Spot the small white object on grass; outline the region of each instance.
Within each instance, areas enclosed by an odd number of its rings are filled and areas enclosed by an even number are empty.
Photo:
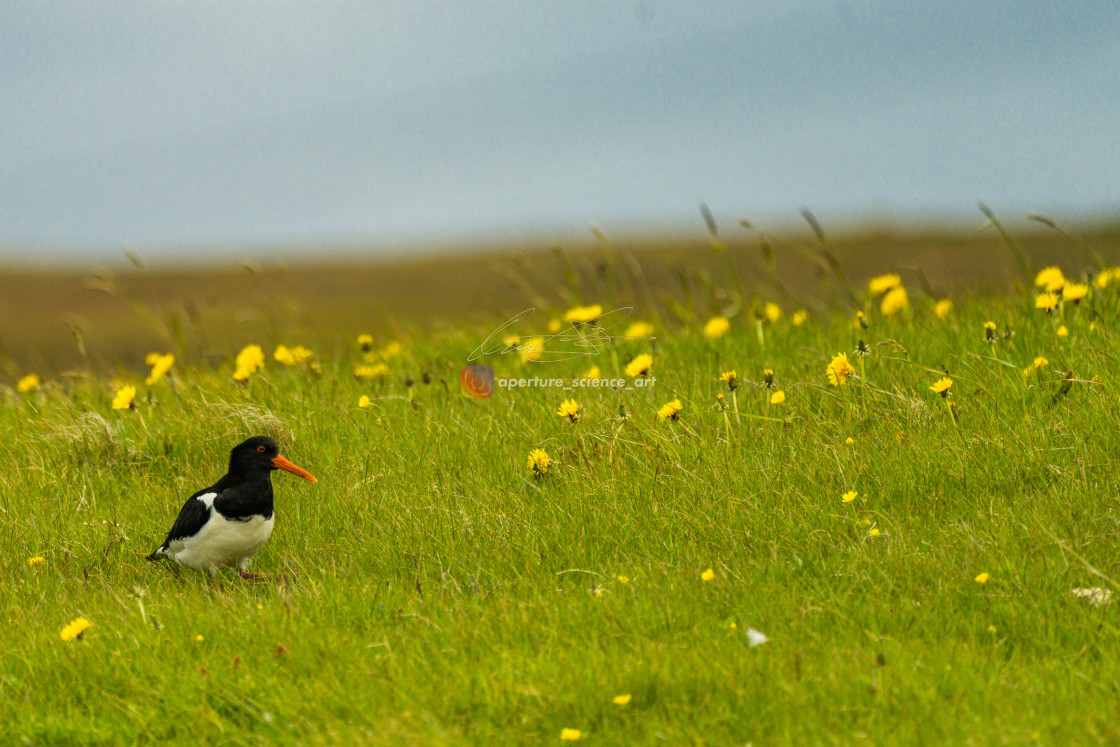
[[[749,645],[752,647],[766,643],[769,639],[765,634],[752,627],[749,627],[746,632],[749,641]]]
[[[1080,598],[1088,602],[1091,606],[1098,607],[1110,603],[1112,594],[1111,590],[1105,589],[1098,587],[1090,588],[1078,588],[1072,589],[1071,593]]]

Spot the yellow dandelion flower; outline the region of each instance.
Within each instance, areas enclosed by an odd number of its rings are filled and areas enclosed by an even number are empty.
[[[359,334],[356,339],[359,347],[363,352],[369,352],[373,349],[374,340],[373,336],[369,334]]]
[[[542,477],[547,473],[552,461],[548,454],[543,450],[538,448],[530,451],[528,458],[527,467],[534,477]]]
[[[581,416],[578,403],[573,398],[562,402],[557,412],[557,415],[568,418],[571,423],[577,422]]]
[[[1043,269],[1036,276],[1035,281],[1035,285],[1042,288],[1049,293],[1055,293],[1063,288],[1066,282],[1063,273],[1059,268],[1051,266]]]
[[[234,378],[239,381],[246,381],[263,365],[265,358],[263,351],[259,345],[246,345],[239,353],[236,358]]]
[[[520,342],[520,337],[515,335],[506,337],[503,341],[508,348],[516,350]]]
[[[953,380],[948,377],[943,377],[930,386],[930,390],[944,397],[948,397],[948,390],[953,386]]]
[[[797,310],[791,317],[791,322],[796,328],[801,326],[808,320],[808,313],[804,310]]]
[[[858,494],[855,490],[844,493],[841,497],[842,503],[849,503],[855,500]]]
[[[194,638],[195,643],[196,642],[200,642],[204,641],[204,636],[200,634],[196,634]]]
[[[655,330],[653,324],[643,321],[636,321],[629,325],[624,333],[624,337],[629,338],[644,338],[653,335]]]
[[[1120,268],[1109,268],[1101,271],[1094,280],[1094,284],[1096,288],[1102,290],[1108,287],[1109,284],[1118,277],[1120,277]]]
[[[632,359],[625,368],[625,372],[628,377],[634,378],[640,375],[645,376],[648,374],[653,362],[653,355],[645,354],[640,354]]]
[[[782,314],[781,307],[777,304],[772,302],[767,302],[764,306],[764,314],[767,320],[772,323],[776,323],[781,318]]]
[[[845,383],[848,378],[855,373],[855,369],[847,357],[846,353],[841,352],[836,355],[827,366],[826,371],[830,384],[837,387]]]
[[[733,371],[728,371],[722,372],[718,381],[725,382],[730,390],[733,391],[738,388],[737,372]]]
[[[1074,283],[1067,283],[1062,290],[1062,294],[1064,299],[1077,303],[1088,294],[1089,288],[1088,284]]]
[[[975,582],[982,584],[986,584],[990,577],[990,574],[987,572],[982,572],[975,577]]]
[[[547,328],[550,334],[554,334],[560,331],[562,324],[560,318],[552,318],[548,321]]]
[[[866,316],[862,311],[857,311],[853,321],[853,328],[857,327],[865,330],[869,328],[869,321]]]
[[[998,341],[997,326],[993,321],[987,321],[984,325],[985,342],[993,345]]]
[[[368,408],[370,404],[370,399],[367,395],[363,395],[359,398],[358,405],[361,408]]]
[[[632,696],[631,694],[622,694],[614,697],[612,701],[615,704],[621,706],[625,706],[631,702]]]
[[[32,373],[24,376],[18,380],[16,386],[17,392],[22,394],[36,391],[41,386],[41,378],[36,374]]]
[[[35,556],[28,559],[28,566],[35,567],[41,565],[46,561],[42,556]]]
[[[540,360],[542,349],[543,351],[544,338],[538,337],[534,337],[524,341],[519,350],[520,359],[523,363]]]
[[[986,631],[990,634],[994,634],[997,630],[997,628],[993,625],[989,625]]]
[[[1043,367],[1049,364],[1049,360],[1042,356],[1039,356],[1034,359],[1032,366],[1036,370]]]
[[[940,319],[944,319],[948,317],[953,307],[953,302],[949,299],[941,299],[936,303],[934,311],[936,316]]]
[[[563,741],[577,741],[581,739],[582,735],[580,729],[566,728],[561,729],[560,740]]]
[[[873,277],[869,282],[868,289],[872,296],[877,296],[886,293],[901,285],[901,279],[899,275],[895,274],[887,274]]]
[[[132,386],[122,386],[116,393],[112,402],[112,410],[130,409],[133,405],[133,401],[136,394],[136,387]]]
[[[730,324],[729,320],[721,316],[717,316],[710,319],[705,325],[703,329],[703,334],[710,339],[716,339],[722,336],[729,330]]]
[[[389,369],[388,365],[384,363],[378,363],[371,365],[366,365],[355,367],[354,372],[355,377],[362,380],[368,380],[388,373]]]
[[[397,341],[391,341],[384,346],[378,353],[384,358],[388,358],[397,356],[401,354],[403,350],[403,347],[401,343]]]
[[[679,414],[683,410],[683,406],[679,399],[675,399],[660,407],[657,413],[657,419],[662,420],[669,419],[675,421],[679,418]]]
[[[594,365],[583,374],[583,378],[586,379],[596,380],[601,378],[601,373],[599,367],[596,365]]]
[[[1054,293],[1048,292],[1037,295],[1035,302],[1035,308],[1043,310],[1049,315],[1057,307],[1059,300],[1058,296]]]
[[[624,575],[620,575],[616,577],[618,578],[617,579],[620,583],[625,584],[629,583],[630,579],[626,576]]]
[[[173,365],[176,357],[171,353],[163,354],[152,352],[146,358],[146,364],[152,367],[150,374],[145,381],[146,385],[151,386],[158,382],[169,372]]]
[[[872,527],[869,531],[869,536],[874,537],[880,536],[880,531],[877,527]]]
[[[91,627],[92,623],[87,619],[83,617],[78,617],[66,625],[60,632],[60,639],[63,641],[71,641],[81,636],[85,630]]]
[[[701,580],[707,582],[713,580],[715,576],[714,570],[711,567],[702,572],[701,576]]]
[[[854,444],[854,439],[850,436],[846,438],[845,442],[848,446]]]
[[[577,307],[571,309],[565,313],[564,320],[570,322],[579,324],[593,321],[603,314],[603,309],[601,305],[597,304],[587,306]]]
[[[1056,335],[1059,337],[1066,337],[1069,333],[1068,329],[1065,325],[1061,325],[1056,331]]]
[[[296,360],[291,350],[283,344],[276,346],[273,357],[276,361],[289,366],[295,365]]]
[[[880,306],[881,313],[885,316],[889,316],[894,314],[909,307],[908,295],[906,289],[901,285],[889,291],[884,297]]]
[[[780,390],[773,392],[770,398],[770,403],[774,405],[779,405],[784,403],[786,399],[786,396],[783,390]]]

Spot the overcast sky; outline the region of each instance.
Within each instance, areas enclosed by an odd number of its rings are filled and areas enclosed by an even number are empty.
[[[882,215],[900,222],[931,216],[974,218],[977,198],[1009,216],[1037,210],[1065,218],[1116,214],[1120,204],[1120,3],[1080,1],[896,0],[724,2],[647,0],[376,2],[148,2],[0,2],[0,252],[14,253],[16,246],[118,249],[252,243],[452,241],[538,232],[584,233],[592,223],[613,231],[671,226],[703,230],[697,207],[702,199],[726,226],[739,218],[788,222],[805,205],[828,222]]]

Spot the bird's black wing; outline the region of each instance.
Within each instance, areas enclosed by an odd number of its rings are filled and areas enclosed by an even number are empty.
[[[172,541],[195,535],[211,516],[212,508],[200,497],[209,493],[218,493],[213,488],[200,491],[187,500],[181,509],[170,531],[161,546],[148,557],[153,560],[161,551],[166,549]]]

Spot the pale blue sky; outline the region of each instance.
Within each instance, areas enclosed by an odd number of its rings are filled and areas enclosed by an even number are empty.
[[[1120,198],[1120,2],[1012,2],[983,0],[804,2],[703,2],[568,0],[562,3],[490,2],[12,2],[0,0],[0,252],[14,254],[17,247],[88,248],[89,252],[238,243],[364,242],[376,246],[531,234],[584,235],[592,223],[618,233],[639,227],[702,231],[697,205],[702,199],[728,228],[740,217],[786,223],[805,205],[830,223],[880,215],[899,222],[927,218],[974,219],[976,198],[1012,217],[1034,209],[1068,219],[1117,214]]]

